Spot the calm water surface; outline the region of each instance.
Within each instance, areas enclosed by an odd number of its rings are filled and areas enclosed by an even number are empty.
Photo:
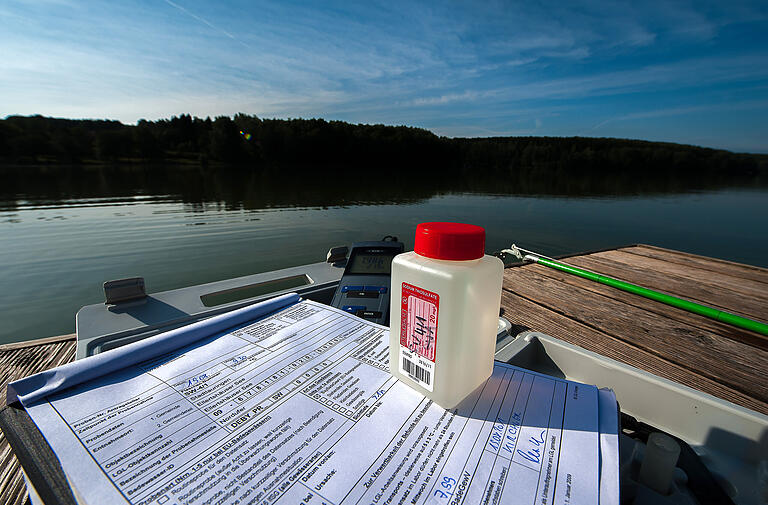
[[[644,243],[768,267],[768,188],[752,185],[748,187],[702,188],[675,181],[638,187],[636,181],[617,181],[585,187],[548,187],[546,180],[532,185],[520,181],[510,186],[462,184],[431,189],[425,184],[374,189],[368,186],[237,174],[201,175],[193,171],[182,175],[145,171],[105,175],[97,171],[52,174],[42,171],[7,178],[0,196],[0,343],[74,332],[74,315],[81,306],[103,301],[102,283],[106,280],[132,276],[145,276],[149,293],[323,260],[329,247],[396,234],[411,249],[416,223],[436,220],[470,222],[486,227],[488,252],[501,249],[512,243],[553,255],[638,243]]]

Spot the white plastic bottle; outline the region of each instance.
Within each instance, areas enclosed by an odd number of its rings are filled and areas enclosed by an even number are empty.
[[[391,295],[390,370],[393,375],[446,409],[452,408],[490,377],[492,373],[504,266],[500,259],[484,254],[485,230],[479,226],[456,223],[431,222],[417,225],[414,251],[395,256],[392,264]]]

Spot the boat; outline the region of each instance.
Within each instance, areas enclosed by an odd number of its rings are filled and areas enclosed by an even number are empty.
[[[500,317],[496,346],[496,359],[544,374],[613,389],[618,399],[621,416],[620,450],[621,503],[660,503],[681,504],[712,503],[763,504],[768,502],[768,416],[745,405],[702,391],[642,368],[573,343],[549,326],[538,328],[526,327],[514,313],[516,300],[526,295],[510,289],[503,302],[504,314]],[[326,261],[157,293],[146,294],[142,278],[126,279],[105,283],[105,303],[84,306],[76,315],[76,342],[70,339],[77,360],[169,330],[288,292],[322,303],[330,303],[343,272],[346,256],[342,247],[329,250]],[[639,474],[648,436],[655,432],[665,433],[680,445],[681,456],[673,477],[673,485],[669,494],[661,495],[642,483]],[[648,246],[629,246],[642,249],[641,253],[673,256],[678,253]],[[505,283],[513,283],[518,266],[508,268]],[[686,255],[685,260],[693,264],[711,259]],[[768,271],[755,267],[757,272],[768,282]],[[530,280],[535,274],[526,271],[524,278]],[[667,325],[682,324],[673,318]],[[764,375],[754,379],[765,382]]]

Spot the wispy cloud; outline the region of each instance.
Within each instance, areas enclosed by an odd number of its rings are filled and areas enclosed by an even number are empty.
[[[188,16],[206,25],[216,31],[222,33],[231,39],[236,41],[241,44],[246,48],[251,49],[250,47],[239,39],[229,32],[213,24],[204,18],[195,14],[184,7],[170,0],[164,0],[166,3],[182,12]]]
[[[624,121],[631,121],[640,119],[661,118],[665,117],[717,112],[728,111],[732,111],[759,110],[768,109],[768,99],[761,99],[757,100],[750,100],[713,104],[706,104],[682,107],[670,107],[625,114],[605,119],[584,132],[584,134],[601,130],[604,127],[613,123]]]
[[[442,95],[435,97],[430,97],[416,98],[402,104],[406,106],[409,105],[420,106],[427,105],[446,104],[457,101],[469,101],[477,99],[482,94],[471,91],[465,91],[462,93],[454,93]]]

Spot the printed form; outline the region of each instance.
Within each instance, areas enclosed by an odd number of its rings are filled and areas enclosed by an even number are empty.
[[[598,504],[600,445],[597,389],[497,363],[491,378],[457,408],[446,412],[388,373],[388,329],[312,301],[302,301],[259,321],[50,396],[26,409],[57,455],[76,493],[85,503],[182,504],[476,504]]]

